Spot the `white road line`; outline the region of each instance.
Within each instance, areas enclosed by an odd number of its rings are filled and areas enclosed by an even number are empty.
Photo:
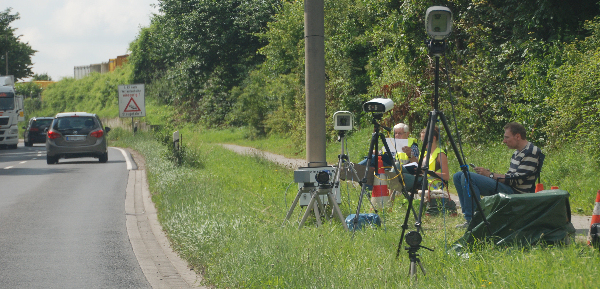
[[[126,161],[127,166],[127,170],[132,170],[132,165],[130,160],[125,150],[122,149],[117,147],[110,147],[115,149],[120,150]]]
[[[8,167],[3,168],[5,169],[10,169],[14,167],[12,166],[8,166]]]
[[[23,164],[27,162],[28,161],[24,161],[20,162],[20,164]]]

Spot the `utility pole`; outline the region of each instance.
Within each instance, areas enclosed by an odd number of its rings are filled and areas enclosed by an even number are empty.
[[[325,101],[325,63],[324,40],[324,0],[304,0],[305,53],[305,83],[306,105],[306,149],[308,166],[311,167],[327,166],[326,157]]]
[[[6,46],[6,53],[5,57],[6,69],[6,74],[4,75],[9,75],[8,72],[8,45],[9,47],[8,42],[8,34],[5,34]]]

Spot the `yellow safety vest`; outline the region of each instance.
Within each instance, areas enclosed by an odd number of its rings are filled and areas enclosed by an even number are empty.
[[[441,153],[447,153],[438,147],[434,151],[431,155],[429,161],[429,169],[430,171],[435,169],[437,156]],[[429,184],[432,184],[437,182],[441,182],[441,180],[432,176],[428,176],[428,180]],[[441,173],[442,172],[441,167],[441,162],[440,165],[440,169],[434,171],[437,173]],[[427,151],[425,151],[425,156],[427,155]]]
[[[397,160],[407,162],[409,159],[407,155],[407,154],[402,151],[401,152],[401,147],[400,150],[398,150],[396,154],[396,158]],[[408,138],[408,147],[412,147],[413,144],[417,142],[418,141],[414,138]]]

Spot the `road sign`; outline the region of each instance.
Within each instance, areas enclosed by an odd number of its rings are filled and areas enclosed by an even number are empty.
[[[133,84],[129,85],[118,85],[119,97],[119,117],[142,117],[146,116],[145,105],[145,89],[144,84]]]

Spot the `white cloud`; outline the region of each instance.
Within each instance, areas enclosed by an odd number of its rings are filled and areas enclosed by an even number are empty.
[[[29,43],[33,49],[38,51],[32,59],[34,63],[33,69],[34,73],[48,73],[53,79],[58,80],[63,77],[72,77],[74,66],[106,62],[111,58],[127,53],[129,43],[135,39],[141,27],[149,25],[151,14],[158,11],[149,5],[159,2],[156,0],[105,0],[101,1],[93,0],[3,0],[7,7],[13,7],[12,13],[19,13],[22,18],[12,23],[12,27],[18,29],[17,33],[22,35],[21,41]]]

